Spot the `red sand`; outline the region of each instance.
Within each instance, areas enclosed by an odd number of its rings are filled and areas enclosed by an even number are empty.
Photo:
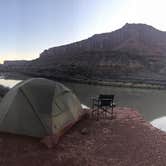
[[[0,166],[70,166],[138,166],[166,166],[166,133],[163,132],[153,127],[148,123],[135,111],[130,109],[120,108],[115,108],[116,119],[112,120],[101,120],[97,121],[87,118],[82,120],[77,124],[67,133],[61,139],[58,145],[51,149],[46,148],[38,139],[27,137],[13,135],[7,134],[0,134]],[[84,128],[88,128],[85,134],[81,134],[81,130]]]

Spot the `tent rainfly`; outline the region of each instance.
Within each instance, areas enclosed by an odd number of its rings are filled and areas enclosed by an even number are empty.
[[[22,82],[18,84],[14,87],[5,95],[0,104],[0,131],[5,132],[24,135],[32,136],[41,138],[46,136],[50,136],[64,131],[63,130],[80,119],[83,114],[81,110],[81,106],[79,101],[76,96],[72,92],[72,91],[67,88],[63,85],[54,81],[42,78],[32,78]]]

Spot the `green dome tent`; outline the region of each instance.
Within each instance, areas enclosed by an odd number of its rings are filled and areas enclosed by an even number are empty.
[[[38,137],[42,137],[56,134],[62,131],[69,126],[79,120],[82,114],[81,107],[80,103],[76,96],[72,92],[72,91],[67,88],[63,85],[59,83],[47,79],[39,78],[33,78],[22,82],[18,84],[14,87],[5,95],[0,104],[0,131],[11,133],[19,134]]]

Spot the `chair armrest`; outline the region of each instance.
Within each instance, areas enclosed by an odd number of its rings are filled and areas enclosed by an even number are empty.
[[[113,102],[111,106],[114,107],[116,107],[116,103]]]

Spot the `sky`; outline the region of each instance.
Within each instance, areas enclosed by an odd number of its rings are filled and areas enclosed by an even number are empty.
[[[5,60],[11,60],[26,59],[26,60],[38,58],[41,52],[46,49],[85,39],[95,34],[113,31],[122,27],[126,23],[144,23],[155,27],[166,32],[166,23],[165,19],[166,15],[166,0],[0,0],[0,64]]]

